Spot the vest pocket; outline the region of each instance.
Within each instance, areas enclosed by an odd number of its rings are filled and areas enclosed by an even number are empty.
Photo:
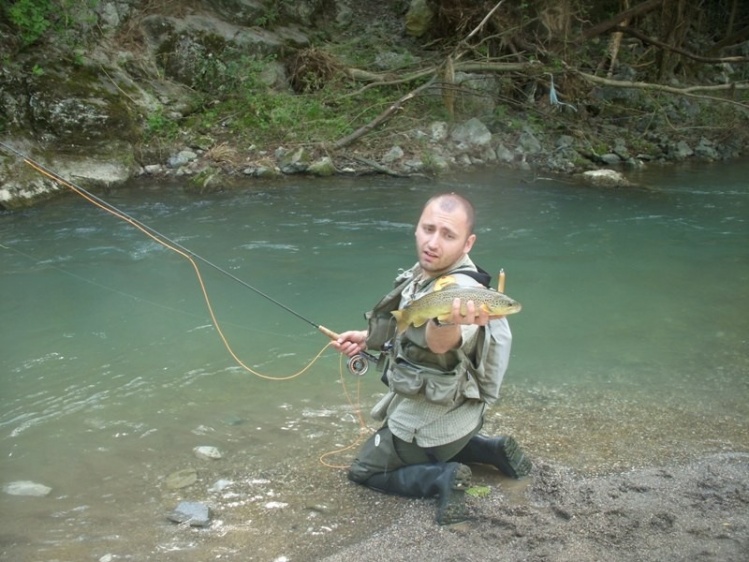
[[[459,377],[453,372],[436,375],[426,375],[424,379],[425,383],[424,390],[425,399],[431,402],[444,405],[451,406],[455,403],[460,395],[460,391]]]
[[[401,357],[397,357],[391,366],[388,376],[388,382],[391,390],[398,394],[410,397],[422,396],[425,400],[433,403],[450,406],[454,404],[461,395],[461,379],[455,371],[444,372],[416,365]]]

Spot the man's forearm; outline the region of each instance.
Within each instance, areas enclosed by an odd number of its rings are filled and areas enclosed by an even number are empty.
[[[461,326],[458,324],[443,324],[439,325],[432,321],[428,321],[426,329],[426,341],[429,348],[432,352],[440,354],[446,352],[459,346],[462,340]]]

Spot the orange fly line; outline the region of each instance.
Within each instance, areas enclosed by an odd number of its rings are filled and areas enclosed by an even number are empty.
[[[192,255],[152,232],[141,223],[112,206],[103,203],[85,190],[46,169],[32,160],[21,155],[24,162],[40,174],[69,189],[93,205],[129,224],[159,244],[181,256],[189,262],[193,269],[197,280],[212,323],[224,347],[237,364],[248,372],[262,379],[273,381],[287,381],[298,377],[307,372],[320,358],[339,335],[323,326],[316,326],[320,331],[331,339],[313,358],[310,362],[297,372],[286,376],[274,376],[262,373],[250,367],[236,354],[224,333],[216,315],[199,266]],[[339,365],[339,373],[344,394],[353,410],[359,424],[359,435],[354,443],[339,449],[324,453],[319,460],[325,466],[331,468],[347,468],[347,466],[330,464],[325,459],[330,456],[342,453],[355,447],[360,443],[367,432],[367,425],[362,415],[360,405],[360,393],[361,381],[357,380],[356,396],[352,396],[348,389],[344,379],[342,361],[342,356]]]

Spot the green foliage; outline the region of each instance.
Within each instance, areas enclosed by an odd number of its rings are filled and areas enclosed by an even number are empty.
[[[97,21],[97,16],[94,10],[98,7],[100,0],[17,0],[9,6],[4,8],[11,23],[15,26],[19,33],[24,45],[31,45],[42,37],[47,31],[51,31],[63,38],[64,41],[71,44],[77,41],[76,36],[83,31],[93,28]]]
[[[7,9],[9,19],[18,29],[24,44],[28,45],[33,43],[42,36],[51,24],[50,18],[53,12],[53,7],[50,0],[18,0]]]
[[[487,486],[472,486],[465,491],[470,496],[479,498],[488,496],[491,492],[491,488]]]
[[[262,57],[249,55],[243,50],[205,36],[197,42],[172,44],[164,54],[165,61],[176,48],[189,48],[188,64],[190,73],[185,75],[196,94],[196,105],[201,108],[186,117],[179,125],[184,130],[219,138],[230,135],[234,145],[256,145],[321,143],[334,141],[349,134],[356,128],[373,119],[393,103],[395,99],[411,90],[415,84],[375,88],[353,93],[360,88],[347,80],[342,73],[333,72],[323,77],[310,73],[315,86],[300,93],[269,85],[279,83],[282,68],[273,56]],[[392,126],[408,129],[413,123],[410,118],[421,119],[426,115],[436,119],[444,119],[444,108],[438,95],[425,95],[409,101],[400,112],[401,119],[391,122],[387,128],[369,134],[367,142],[381,134],[392,134]],[[166,122],[160,113],[149,117],[147,124],[148,140],[176,138],[175,125]]]
[[[161,109],[147,116],[145,130],[146,139],[149,140],[161,139],[166,140],[172,140],[176,138],[179,131],[179,124],[165,115]]]
[[[265,28],[269,28],[273,26],[278,20],[280,15],[279,7],[277,2],[272,2],[267,5],[264,13],[257,19],[255,23],[260,27]]]
[[[351,131],[350,125],[340,112],[324,105],[321,100],[313,96],[302,96],[289,93],[272,92],[266,89],[259,89],[250,88],[236,93],[231,98],[210,107],[190,118],[187,124],[188,128],[195,128],[199,131],[206,132],[218,129],[230,134],[238,142],[245,141],[249,144],[293,141],[294,142],[319,142],[339,137]]]

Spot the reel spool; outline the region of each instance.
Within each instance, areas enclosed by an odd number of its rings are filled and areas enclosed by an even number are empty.
[[[358,376],[362,376],[366,374],[369,368],[369,362],[367,358],[360,354],[358,354],[348,359],[347,363],[347,367],[349,371],[352,375]]]

